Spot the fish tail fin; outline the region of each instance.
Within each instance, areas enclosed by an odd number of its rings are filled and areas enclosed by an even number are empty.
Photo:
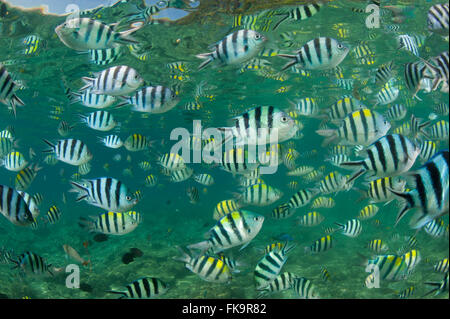
[[[123,31],[118,33],[118,37],[116,38],[116,42],[123,44],[139,44],[139,41],[138,41],[132,37],[131,38],[131,34],[139,30],[142,26],[138,26],[140,27],[136,27],[129,30]]]
[[[85,84],[85,86],[84,86],[78,90],[81,92],[82,92],[93,86],[95,79],[95,78],[86,77],[82,77],[82,79]]]
[[[289,17],[289,14],[285,14],[285,16],[276,23],[272,30],[274,30],[283,22]]]
[[[298,63],[297,56],[295,55],[282,54],[278,54],[278,56],[289,59],[291,60],[283,66],[281,70],[282,71],[283,71],[291,67],[297,63]]]
[[[425,282],[425,284],[433,287],[433,289],[432,289],[422,296],[422,298],[431,294],[439,291],[441,284],[440,282]]]
[[[118,291],[110,290],[108,291],[104,291],[107,293],[118,294],[122,296],[120,297],[119,298],[119,299],[126,298],[127,294],[126,296],[126,292]]]
[[[11,106],[14,116],[15,118],[16,116],[16,107],[17,105],[24,106],[25,104],[18,96],[14,94],[11,98],[10,106]]]
[[[291,243],[286,241],[286,242],[282,250],[283,254],[286,255],[297,246],[295,243]]]
[[[408,210],[414,206],[414,200],[411,194],[399,192],[390,188],[387,189],[396,196],[401,198],[405,200],[405,203],[403,207],[399,212],[396,218],[396,221],[394,227],[397,226],[398,222],[403,218],[408,211]]]
[[[69,191],[73,192],[77,192],[81,194],[80,195],[76,200],[77,202],[82,200],[88,197],[88,189],[82,185],[78,183],[71,181],[72,186],[75,186]]]
[[[361,169],[352,176],[346,181],[346,184],[349,184],[366,172],[366,168],[364,166],[364,161],[355,161],[353,162],[344,162],[339,164],[339,166],[344,167],[359,167],[363,166],[363,168]]]
[[[211,246],[209,241],[207,240],[194,244],[189,245],[186,247],[190,250],[196,249],[199,250],[204,251],[208,250]]]
[[[92,221],[87,219],[83,217],[80,217],[79,220],[78,224],[81,228],[85,230],[92,231],[94,227],[94,225]],[[87,262],[90,263],[90,260]]]
[[[204,61],[199,65],[198,70],[200,70],[204,68],[210,63],[214,60],[212,53],[204,53],[196,55],[197,59],[198,58],[206,60]]]
[[[316,133],[319,135],[326,137],[326,139],[322,142],[321,146],[324,147],[328,146],[330,144],[335,140],[338,138],[337,131],[338,130],[330,129],[324,129],[320,130],[316,130]]]
[[[54,152],[55,146],[54,144],[49,141],[45,139],[42,139],[44,143],[46,143],[51,149],[46,150],[42,151],[45,153],[49,153]]]
[[[180,247],[179,246],[175,246],[180,253],[181,255],[177,257],[172,257],[174,260],[183,262],[188,263],[191,261],[192,257],[187,253]]]

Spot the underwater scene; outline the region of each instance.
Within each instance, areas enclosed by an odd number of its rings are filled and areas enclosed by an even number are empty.
[[[449,4],[441,0],[394,1],[192,0],[46,1],[0,0],[0,229],[0,299],[110,299],[125,298],[186,299],[447,299],[449,262],[449,52]]]

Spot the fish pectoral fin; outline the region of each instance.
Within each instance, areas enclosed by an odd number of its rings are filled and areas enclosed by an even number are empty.
[[[250,241],[246,243],[238,250],[240,251],[247,247],[250,243]]]
[[[83,195],[79,197],[76,199],[77,202],[82,200],[88,197],[88,195]]]

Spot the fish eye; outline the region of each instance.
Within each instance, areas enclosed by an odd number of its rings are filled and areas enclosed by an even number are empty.
[[[131,196],[126,196],[126,200],[129,201],[131,201],[132,197],[131,199]]]
[[[286,123],[288,120],[289,119],[285,116],[284,115],[281,119],[282,124],[283,123]]]
[[[261,37],[261,35],[257,33],[258,34],[254,34],[256,35],[254,36],[256,40],[259,40]]]

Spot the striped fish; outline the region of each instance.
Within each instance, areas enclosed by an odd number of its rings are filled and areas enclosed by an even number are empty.
[[[83,228],[87,229],[89,232],[93,232],[105,234],[110,235],[118,235],[118,236],[127,234],[135,230],[139,223],[139,222],[128,213],[114,212],[107,212],[94,217],[90,217],[90,219],[80,217],[79,225]]]
[[[408,268],[402,256],[392,255],[379,255],[372,260],[368,260],[367,265],[373,265],[378,268],[379,276],[379,280],[396,281],[405,279],[408,275]]]
[[[441,237],[444,235],[445,231],[445,224],[443,220],[439,218],[431,221],[424,226],[424,231],[431,236],[435,238]]]
[[[449,271],[449,258],[445,258],[437,262],[433,267],[434,271],[438,272],[445,273]]]
[[[329,173],[324,179],[320,181],[317,187],[318,187],[322,195],[323,194],[327,194],[336,193],[342,190],[344,186],[346,183],[346,177],[342,175],[339,172],[336,171]]]
[[[52,205],[47,212],[46,217],[47,215],[47,220],[48,220],[50,224],[55,224],[61,217],[62,213],[59,208],[55,205]]]
[[[340,120],[344,119],[347,115],[362,108],[366,108],[360,101],[355,98],[351,97],[345,97],[340,99],[334,103],[329,107],[328,116],[330,120]]]
[[[55,144],[53,144],[47,140],[43,139],[46,144],[49,145],[51,149],[43,151],[49,153],[53,153],[55,157],[59,160],[63,162],[71,165],[78,166],[84,164],[88,162],[93,158],[92,153],[88,149],[86,145],[81,140],[71,139],[60,140]]]
[[[433,287],[433,289],[432,289],[423,296],[424,297],[430,294],[434,293],[435,296],[446,292],[448,293],[449,289],[448,283],[449,281],[449,272],[447,272],[444,276],[444,278],[439,282],[425,282],[425,284]],[[447,15],[448,17],[448,13],[447,11]]]
[[[338,227],[338,229],[343,235],[354,238],[355,237],[359,236],[362,231],[362,225],[359,219],[352,219],[343,224],[335,222],[335,223]]]
[[[445,103],[441,103],[439,104],[434,106],[433,110],[438,114],[441,116],[445,116],[449,115],[449,104]]]
[[[274,15],[284,15],[284,17],[279,21],[275,24],[272,30],[274,30],[283,22],[287,19],[294,21],[300,21],[305,20],[313,16],[318,13],[323,5],[323,3],[320,2],[316,3],[308,4],[297,6],[294,8],[288,8],[287,12],[274,13],[276,14]],[[285,11],[284,9],[283,7],[283,11]]]
[[[399,299],[408,299],[410,297],[414,295],[414,291],[417,289],[413,286],[411,286],[399,292],[397,295]]]
[[[444,120],[441,120],[430,126],[427,132],[427,136],[428,135],[430,139],[442,141],[448,141],[449,137],[449,122]]]
[[[392,103],[398,98],[399,94],[400,91],[395,83],[395,79],[391,79],[381,88],[376,97],[377,101],[375,105],[384,105]]]
[[[39,216],[40,212],[38,205],[39,204],[35,201],[34,196],[32,196],[29,194],[23,191],[17,191],[24,200],[30,211],[34,219],[35,219]]]
[[[285,112],[273,106],[258,106],[232,119],[235,124],[231,127],[227,127],[217,128],[221,131],[225,132],[225,143],[234,137],[236,140],[236,145],[260,145],[280,143],[290,139],[297,132],[298,128],[293,119]]]
[[[109,211],[122,212],[131,209],[136,204],[138,200],[132,196],[127,187],[119,180],[109,177],[101,177],[101,178],[86,180],[81,183],[71,182],[74,187],[72,191],[80,193],[76,201],[85,200],[91,205],[102,208]]]
[[[173,182],[177,183],[182,182],[192,177],[192,176],[194,172],[192,168],[188,167],[184,167],[179,169],[174,170],[170,170],[170,181]]]
[[[292,102],[291,103],[295,108],[299,115],[303,116],[312,117],[318,115],[319,111],[319,107],[315,99],[307,97],[308,98],[303,98],[297,101],[296,103]]]
[[[297,219],[297,223],[303,226],[310,227],[316,226],[318,225],[325,219],[323,215],[315,211],[314,212],[310,212],[302,216]]]
[[[156,176],[152,175],[154,174],[149,174],[151,175],[146,176],[145,181],[145,185],[148,187],[152,187],[156,186],[158,181]]]
[[[413,181],[414,185],[410,191],[404,193],[392,190],[391,191],[400,198],[405,199],[404,206],[399,212],[396,221],[396,225],[400,221],[409,210],[416,207],[418,211],[410,223],[411,228],[420,228],[436,218],[448,212],[449,206],[449,153],[447,149],[436,154],[427,162],[416,171],[410,174]]]
[[[258,171],[259,163],[256,159],[256,154],[253,159],[248,151],[248,150],[243,147],[235,147],[222,153],[222,157],[220,161],[221,166],[224,170],[229,172],[233,174],[242,174],[247,175]]]
[[[401,35],[397,36],[398,49],[404,49],[410,52],[416,56],[418,57],[420,56],[419,54],[418,45],[414,37],[404,34],[405,35]]]
[[[16,105],[25,106],[24,102],[14,93],[18,88],[18,86],[6,69],[1,63],[0,66],[0,102],[11,107],[15,116],[16,114]]]
[[[343,119],[339,128],[335,130],[331,129],[319,130],[315,132],[320,135],[328,137],[324,142],[325,145],[337,138],[341,138],[354,145],[359,144],[365,146],[369,145],[386,134],[389,130],[391,126],[390,123],[385,120],[383,116],[376,112],[365,108],[353,112],[349,114]]]
[[[266,288],[279,274],[283,266],[286,262],[288,257],[287,254],[297,246],[294,244],[287,244],[280,250],[275,250],[270,252],[263,257],[257,264],[254,273],[254,277],[256,284],[256,289],[259,290]]]
[[[37,176],[37,172],[42,168],[35,164],[36,165],[32,166],[23,169],[16,175],[15,182],[15,188],[20,191],[26,190],[31,184]]]
[[[251,205],[256,206],[267,206],[272,204],[282,197],[283,193],[279,190],[273,187],[266,184],[256,184],[248,187],[244,190],[239,198],[239,202],[243,204]]]
[[[214,178],[209,174],[196,174],[193,179],[197,182],[205,186],[210,186],[214,184]]]
[[[12,223],[19,226],[25,226],[30,225],[34,221],[32,213],[24,198],[15,190],[9,187],[4,185],[0,185],[0,212]]]
[[[124,143],[120,138],[119,136],[115,135],[109,135],[105,137],[99,137],[100,140],[106,147],[116,149],[121,148]]]
[[[394,199],[395,195],[390,191],[393,190],[401,192],[405,190],[406,181],[402,180],[398,178],[388,177],[383,177],[385,178],[380,178],[369,182],[369,187],[367,191],[367,195],[371,200],[373,202],[386,202],[386,204]]]
[[[257,32],[252,30],[245,30],[240,30],[228,35],[214,45],[214,51],[208,53],[204,53],[196,55],[197,58],[204,59],[205,61],[201,63],[198,69],[202,69],[212,62],[215,61],[220,61],[221,64],[230,65],[243,63],[257,55],[261,49],[266,40],[264,36]]]
[[[87,88],[84,92],[80,93],[76,92],[70,92],[71,96],[71,103],[81,102],[84,106],[99,109],[107,108],[116,102],[116,98],[115,96],[100,94],[95,94],[91,88]]]
[[[350,159],[347,155],[341,154],[339,155],[335,155],[327,159],[324,160],[327,161],[328,161],[333,165],[337,167],[340,167],[340,164],[346,162],[350,161]]]
[[[211,247],[215,253],[237,246],[242,245],[241,250],[246,247],[259,232],[264,221],[264,216],[245,210],[235,211],[220,218],[214,227],[209,230],[209,239],[200,243],[189,245],[187,249],[199,249],[205,251]]]
[[[383,252],[388,250],[388,246],[380,239],[374,239],[369,242],[367,246],[368,246],[368,248],[377,253]]]
[[[371,204],[370,204],[361,209],[357,217],[358,219],[362,220],[366,220],[372,218],[377,214],[379,210],[378,206]]]
[[[144,277],[134,281],[128,285],[127,285],[125,290],[121,291],[106,291],[109,293],[118,294],[122,296],[118,299],[147,299],[163,295],[169,288],[167,284],[161,280],[157,278],[151,277]]]
[[[304,277],[300,277],[293,280],[292,285],[292,287],[295,292],[299,298],[304,299],[318,299],[319,297],[318,292],[317,294],[316,288],[312,283],[312,282]]]
[[[232,199],[227,199],[217,203],[217,204],[214,208],[213,217],[216,221],[220,219],[224,216],[231,213],[236,211],[240,209],[240,204],[235,201]]]
[[[449,28],[449,3],[444,3],[442,4],[438,4],[434,5],[428,10],[427,17],[427,22],[428,30],[440,34],[448,36]]]
[[[70,48],[79,51],[85,51],[89,50],[113,48],[119,44],[132,44],[139,43],[130,36],[133,32],[137,31],[140,27],[133,28],[129,30],[121,32],[115,32],[112,27],[112,25],[107,25],[99,21],[88,18],[72,18],[59,25],[55,29],[55,31],[61,41]]]
[[[93,63],[99,65],[106,65],[111,63],[117,60],[122,54],[121,50],[122,46],[116,46],[112,48],[101,49],[91,50],[88,51],[89,56],[89,60]]]
[[[126,150],[133,152],[142,151],[148,148],[150,144],[150,141],[144,136],[140,134],[136,133],[135,133],[133,134],[132,134],[125,140],[123,144]]]
[[[59,135],[63,137],[65,137],[73,130],[74,126],[72,126],[68,123],[65,121],[61,121],[58,126],[57,130]]]
[[[185,253],[181,248],[177,247],[182,254],[182,256],[175,259],[184,262],[187,269],[188,269],[197,275],[202,279],[209,282],[222,283],[229,283],[232,278],[232,272],[230,268],[219,258],[206,255],[201,255],[197,257],[192,257]]]
[[[384,116],[389,121],[397,121],[401,120],[406,116],[407,112],[407,111],[406,107],[402,104],[395,104],[388,109]]]
[[[284,204],[283,204],[276,207],[272,210],[271,217],[275,219],[285,219],[290,217],[295,213],[295,209],[291,209]]]
[[[296,169],[288,171],[286,174],[286,175],[291,176],[303,176],[308,174],[315,170],[313,166],[300,166],[296,168]]]
[[[93,112],[86,116],[80,115],[81,118],[83,122],[87,124],[87,126],[95,130],[102,131],[108,131],[114,128],[118,124],[115,120],[113,116],[110,112],[105,111],[101,110],[103,111],[99,111]]]
[[[317,253],[326,251],[330,249],[334,246],[333,243],[334,243],[333,239],[331,235],[327,235],[323,237],[315,241],[314,241],[312,245],[308,247],[305,247],[305,252]]]
[[[159,157],[158,162],[162,167],[170,171],[176,171],[181,170],[186,168],[186,164],[183,158],[179,154],[175,153],[166,153]]]
[[[420,263],[421,259],[421,255],[419,251],[415,249],[411,249],[413,250],[407,252],[401,256],[403,260],[407,267],[407,270],[408,274],[411,274],[415,267]]]
[[[150,23],[152,19],[152,16],[156,14],[162,10],[156,5],[150,5],[152,6],[144,7],[145,8],[138,7],[140,12],[127,14],[125,17],[129,18],[125,22],[130,23],[138,21],[143,21],[147,23]]]
[[[394,66],[393,65],[393,61],[392,61],[388,63],[380,66],[377,70],[375,74],[375,83],[380,86],[386,84],[393,76],[393,70]]]
[[[366,149],[367,154],[367,158],[361,161],[342,163],[341,166],[363,167],[358,171],[346,182],[349,183],[368,171],[372,173],[371,177],[377,176],[381,177],[397,175],[408,171],[413,165],[421,150],[412,141],[401,135],[393,134],[391,135],[387,135],[381,138]]]
[[[319,37],[321,38],[316,38],[308,42],[297,51],[295,55],[282,54],[278,54],[278,56],[291,59],[282,69],[283,71],[298,63],[302,69],[311,70],[325,70],[334,68],[340,64],[345,58],[349,52],[349,48],[340,42],[332,38],[326,37]]]
[[[82,78],[86,85],[80,89],[81,92],[90,88],[92,93],[97,94],[103,94],[115,96],[119,96],[126,95],[133,92],[139,88],[144,81],[135,69],[124,65],[120,65],[111,67],[98,73],[95,78],[84,77]]]
[[[303,207],[309,204],[311,201],[319,192],[317,189],[302,189],[293,195],[288,202],[280,206],[284,209],[287,210],[294,210],[298,208]]]
[[[274,251],[281,251],[286,244],[287,243],[283,243],[278,242],[267,245],[264,249],[264,254],[266,255],[271,252]]]
[[[168,88],[163,86],[149,86],[143,88],[139,90],[133,95],[129,97],[123,97],[126,101],[123,103],[118,105],[117,107],[128,104],[132,104],[132,110],[138,112],[150,113],[155,114],[159,114],[167,112],[174,108],[177,104],[180,101],[175,92]]]
[[[427,68],[423,61],[418,61],[416,62],[406,63],[404,66],[404,74],[406,86],[413,93],[413,97],[414,97],[420,100],[421,99],[417,97],[417,93],[423,88],[426,92],[431,92],[432,88],[431,82],[428,75],[426,73]]]
[[[312,209],[323,208],[332,208],[335,206],[335,202],[333,198],[320,196],[321,197],[317,197],[313,202],[311,206]]]
[[[47,264],[44,258],[32,252],[28,251],[18,256],[17,260],[10,260],[16,264],[13,269],[17,268],[21,271],[27,274],[31,273],[37,275],[41,275],[49,272],[53,277],[53,273],[51,271],[51,264]]]
[[[284,272],[280,274],[274,279],[274,280],[270,282],[270,284],[262,288],[258,289],[259,293],[257,297],[257,298],[261,298],[261,297],[266,295],[269,292],[279,292],[290,289],[292,285],[294,279],[299,278],[294,274],[290,272]]]
[[[18,172],[22,170],[28,165],[28,161],[27,161],[22,153],[15,151],[13,151],[9,153],[2,159],[0,159],[0,166],[4,166],[7,170],[11,171]]]
[[[439,55],[430,59],[430,62],[423,61],[427,67],[428,72],[430,73],[429,75],[432,79],[431,90],[433,91],[437,89],[441,83],[443,84],[441,88],[441,92],[449,93],[449,51],[445,51]]]

